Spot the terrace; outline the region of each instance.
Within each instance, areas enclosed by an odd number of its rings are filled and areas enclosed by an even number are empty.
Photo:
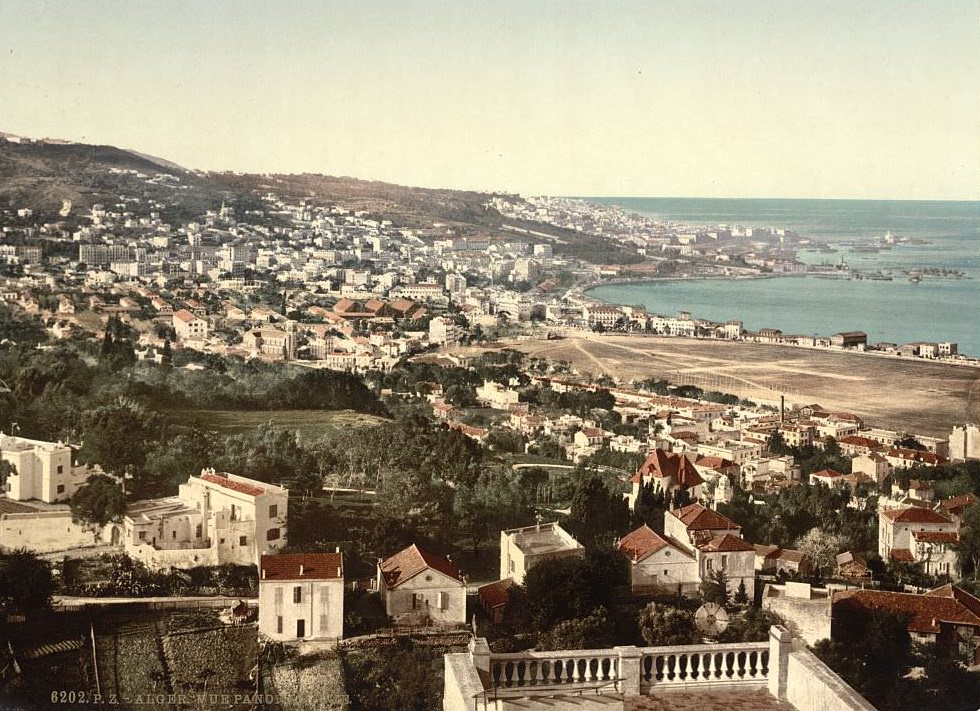
[[[617,647],[610,649],[492,654],[485,639],[473,638],[467,653],[445,654],[444,711],[509,711],[518,709],[563,708],[639,711],[649,709],[694,707],[706,711],[716,708],[791,709],[806,711],[825,708],[867,710],[873,708],[802,645],[795,649],[792,636],[782,627],[772,627],[768,641],[760,642],[654,647]]]

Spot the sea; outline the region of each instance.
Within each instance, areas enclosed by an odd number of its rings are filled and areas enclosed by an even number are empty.
[[[820,244],[822,249],[798,250],[798,260],[815,265],[845,263],[862,272],[892,276],[892,280],[850,279],[810,275],[737,280],[720,278],[649,281],[599,286],[589,291],[589,295],[610,303],[641,306],[654,313],[668,315],[683,311],[711,321],[741,320],[746,329],[777,328],[788,334],[828,336],[841,331],[865,331],[870,342],[953,341],[965,355],[980,357],[980,201],[895,201],[867,200],[630,198],[581,198],[649,216],[692,226],[735,226],[784,228]],[[924,275],[916,282],[903,272],[922,269],[957,270],[965,275],[958,279]],[[884,249],[882,238],[888,233],[910,240]]]

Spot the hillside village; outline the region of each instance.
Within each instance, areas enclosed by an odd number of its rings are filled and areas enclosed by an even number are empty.
[[[263,175],[248,195],[225,188],[199,215],[177,220],[163,195],[200,192],[204,180],[234,180],[145,166],[106,169],[131,190],[112,201],[13,206],[1,212],[0,369],[0,695],[30,704],[50,697],[56,668],[90,701],[189,708],[210,691],[232,708],[274,707],[405,708],[411,696],[450,711],[565,698],[588,689],[625,709],[630,699],[677,685],[758,694],[759,707],[909,708],[920,698],[945,698],[953,709],[980,686],[980,602],[976,580],[980,564],[980,429],[964,422],[943,435],[885,429],[855,413],[803,402],[761,401],[668,380],[622,382],[508,348],[521,339],[616,331],[777,343],[962,362],[954,344],[869,344],[860,332],[801,337],[593,302],[581,290],[604,278],[672,273],[742,275],[803,270],[792,250],[803,238],[785,230],[675,225],[567,199],[480,195],[477,209],[495,217],[423,220],[418,210],[299,195]],[[859,670],[871,660],[880,666],[873,680]]]

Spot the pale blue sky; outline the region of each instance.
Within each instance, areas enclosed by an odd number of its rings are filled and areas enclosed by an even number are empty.
[[[134,148],[195,168],[269,172],[318,172],[419,185],[518,191],[531,194],[977,199],[980,176],[980,0],[968,2],[754,2],[307,2],[0,0],[0,130],[36,137],[48,136]]]

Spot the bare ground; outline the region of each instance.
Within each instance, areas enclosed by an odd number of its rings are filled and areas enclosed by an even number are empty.
[[[608,374],[624,383],[652,377],[665,378],[675,384],[690,383],[705,389],[731,393],[760,402],[776,403],[783,394],[789,404],[820,404],[828,408],[853,412],[872,425],[930,435],[948,435],[953,424],[980,420],[980,368],[864,354],[857,354],[761,344],[662,337],[588,334],[554,341],[528,340],[507,345],[534,356],[567,361],[581,374]]]

